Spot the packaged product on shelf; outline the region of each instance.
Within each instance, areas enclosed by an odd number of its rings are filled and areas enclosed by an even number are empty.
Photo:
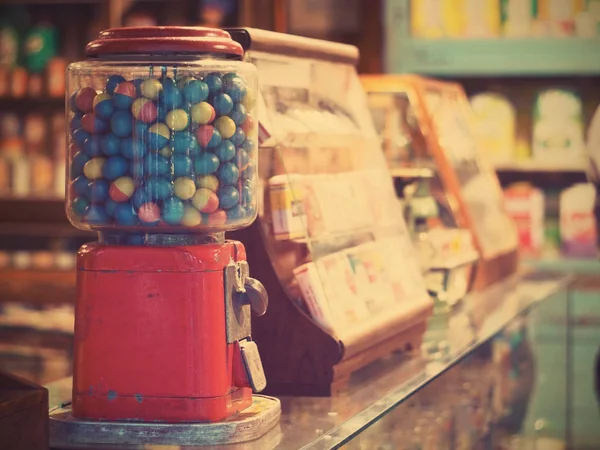
[[[31,177],[29,160],[27,156],[23,154],[21,154],[11,159],[11,187],[10,187],[12,195],[21,197],[29,195],[31,191],[30,178]]]
[[[296,239],[306,237],[306,217],[304,212],[302,178],[300,175],[278,175],[269,179],[269,197],[271,205],[274,237],[279,240]]]
[[[55,57],[49,60],[46,74],[47,86],[47,92],[50,97],[60,97],[64,96],[66,83],[65,75],[66,71],[66,62],[65,58]]]
[[[515,184],[506,189],[504,194],[506,211],[516,224],[519,238],[519,248],[522,253],[531,256],[540,257],[544,242],[544,227],[545,209],[544,194],[542,190],[534,187],[529,184]]]
[[[48,270],[52,268],[54,264],[54,257],[52,252],[47,251],[37,251],[32,253],[31,258],[31,268],[41,270]]]
[[[0,250],[0,269],[6,269],[10,267],[12,263],[12,257],[10,253],[10,252],[4,250]]]
[[[529,37],[534,33],[532,27],[532,21],[535,16],[536,0],[500,0],[502,31],[503,37],[514,38],[524,38]]]
[[[594,185],[589,183],[581,183],[573,186],[562,191],[560,197],[560,230],[562,249],[565,255],[573,257],[596,257],[598,253],[597,244],[597,230],[594,212],[596,197],[596,191]]]
[[[467,38],[495,38],[500,36],[500,2],[497,0],[465,0],[465,34]]]
[[[411,33],[413,37],[420,38],[424,38],[433,39],[445,37],[444,16],[443,6],[444,0],[411,0],[410,8],[411,16]]]
[[[42,114],[34,113],[30,113],[25,117],[24,124],[24,136],[27,153],[37,153],[43,150],[46,143],[47,131],[47,124],[46,120]]]
[[[28,80],[28,74],[26,70],[22,67],[14,67],[11,73],[10,88],[11,86],[10,95],[13,97],[18,98],[23,97],[27,94]]]
[[[515,159],[516,148],[515,140],[516,112],[514,107],[508,99],[500,94],[492,93],[482,93],[474,96],[470,99],[472,108],[474,113],[477,137],[487,159],[493,164],[502,163],[512,163]]]
[[[588,165],[587,166],[587,170],[590,177],[596,184],[600,184],[600,106],[598,106],[593,116],[587,131],[586,141]]]
[[[545,21],[548,25],[551,35],[555,37],[570,37],[574,35],[575,25],[575,15],[585,7],[585,0],[538,0],[539,15],[542,21]]]
[[[31,256],[31,252],[27,251],[14,251],[12,257],[12,261],[14,269],[28,269],[31,265],[32,260]]]
[[[4,66],[0,66],[0,97],[10,96],[10,71],[8,67]]]
[[[37,73],[31,73],[28,78],[28,84],[27,95],[33,97],[39,97],[43,95],[43,79],[41,74]]]
[[[75,253],[66,251],[56,251],[54,254],[54,267],[61,270],[70,270],[75,268],[76,264],[76,257]]]
[[[539,93],[536,99],[534,107],[533,136],[533,158],[541,163],[565,167],[572,167],[583,168],[587,164],[585,153],[583,109],[581,99],[574,92],[558,89],[549,89]]]
[[[56,28],[49,24],[41,24],[31,28],[25,37],[23,46],[25,62],[27,68],[30,72],[37,73],[43,72],[51,58],[55,56],[57,52],[57,32]]]

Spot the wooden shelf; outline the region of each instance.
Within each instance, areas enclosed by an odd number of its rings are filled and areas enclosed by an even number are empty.
[[[41,304],[45,304],[52,303],[56,304],[65,303],[74,303],[76,296],[76,270],[69,271],[51,270],[46,271],[26,270],[0,270],[0,302],[19,302]]]

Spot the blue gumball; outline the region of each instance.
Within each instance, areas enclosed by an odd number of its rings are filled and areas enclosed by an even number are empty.
[[[83,168],[86,163],[91,159],[85,152],[81,151],[72,156],[70,167],[70,177],[72,180],[78,177],[83,174]]]
[[[230,96],[224,93],[218,93],[214,98],[212,104],[214,108],[217,115],[220,116],[228,115],[232,111],[233,107],[233,101]]]
[[[177,108],[182,104],[182,97],[181,93],[177,87],[174,80],[170,78],[163,78],[162,80],[163,88],[160,92],[158,98],[158,105],[170,110]]]
[[[254,140],[251,139],[247,137],[246,138],[242,143],[240,147],[246,151],[250,154],[252,154],[256,147]]]
[[[247,209],[238,204],[229,209],[226,211],[227,217],[228,220],[233,221],[237,221],[245,219],[249,216]]]
[[[72,202],[71,204],[71,208],[73,212],[77,215],[81,216],[86,214],[90,206],[90,203],[88,199],[84,197],[75,197]]]
[[[214,152],[217,156],[221,162],[225,162],[229,161],[235,157],[236,153],[236,149],[232,142],[228,140],[223,140],[214,150]]]
[[[160,177],[152,178],[147,180],[145,186],[147,195],[151,201],[163,200],[171,196],[172,192],[172,186],[171,182],[164,178]]]
[[[237,146],[241,144],[245,139],[245,134],[242,128],[237,126],[236,130],[231,138],[230,137],[231,142]]]
[[[113,200],[110,197],[106,199],[105,204],[105,209],[110,218],[114,218],[115,214],[116,207],[119,203]]]
[[[77,128],[72,134],[73,141],[75,142],[78,147],[82,147],[84,142],[90,135],[87,131],[82,128]]]
[[[186,176],[190,175],[192,173],[193,165],[192,159],[188,156],[183,154],[176,154],[172,156],[173,169],[173,173],[175,177],[179,177]]]
[[[128,171],[130,175],[134,180],[138,180],[144,177],[145,171],[146,160],[140,160],[136,161],[131,159],[128,163]]]
[[[78,195],[89,199],[90,195],[89,180],[83,175],[78,177],[73,181],[72,185],[74,192]]]
[[[69,127],[72,134],[76,129],[81,128],[82,124],[81,122],[83,115],[82,113],[75,113],[69,123]]]
[[[107,156],[114,156],[120,154],[120,139],[112,133],[109,133],[101,137],[101,145],[102,153]]]
[[[241,204],[246,207],[254,204],[254,198],[252,186],[248,184],[245,182],[242,188],[241,195]]]
[[[134,127],[133,132],[133,136],[143,141],[146,141],[148,137],[148,130],[149,126],[148,124],[141,121],[136,121]]]
[[[196,138],[193,133],[186,131],[180,131],[173,133],[171,140],[171,145],[174,153],[189,154],[195,154],[199,149],[198,143]]]
[[[120,149],[121,154],[128,159],[140,159],[144,157],[147,152],[147,148],[145,144],[141,139],[137,138],[133,138],[129,137],[121,140]]]
[[[107,213],[103,205],[99,204],[92,204],[89,209],[85,217],[87,222],[92,225],[101,225],[106,224],[111,220]]]
[[[183,87],[182,91],[184,100],[190,104],[193,104],[201,102],[207,99],[209,93],[209,89],[208,85],[204,82],[199,80],[192,79],[186,83]]]
[[[229,73],[222,77],[222,85],[223,92],[229,95],[235,102],[239,102],[245,97],[247,90],[244,80],[235,73]]]
[[[119,75],[113,75],[109,76],[106,83],[106,87],[105,89],[108,94],[113,95],[116,86],[122,82],[126,81],[125,78]]]
[[[92,203],[100,203],[104,201],[108,196],[109,186],[107,182],[103,180],[95,180],[90,183],[89,187],[90,191],[90,196]]]
[[[96,157],[102,155],[102,145],[101,147],[102,140],[100,136],[92,135],[86,138],[83,144],[83,149],[88,156],[92,157]]]
[[[211,137],[208,143],[207,144],[207,148],[212,148],[216,147],[222,142],[222,138],[220,132],[215,128],[213,128],[213,132]]]
[[[162,219],[168,224],[172,225],[176,225],[180,223],[183,218],[185,211],[185,207],[183,202],[179,198],[173,197],[164,201],[162,209],[161,214]]]
[[[112,116],[110,120],[110,126],[112,131],[116,136],[121,138],[126,137],[131,135],[133,128],[133,117],[129,111],[125,110],[120,110],[115,112]]]
[[[239,126],[243,124],[245,121],[247,116],[246,109],[242,104],[238,103],[236,103],[229,114],[230,118],[233,120],[235,124]]]
[[[253,165],[249,165],[242,173],[242,179],[247,180],[249,180],[253,178],[255,174],[255,168]]]
[[[144,186],[139,186],[135,191],[131,199],[132,203],[135,207],[135,208],[139,208],[141,205],[150,201],[149,195],[148,195],[147,191]]]
[[[219,167],[219,161],[218,157],[214,154],[210,152],[203,152],[196,158],[195,165],[195,170],[197,175],[202,176],[208,175],[216,172]]]
[[[153,176],[157,176],[166,175],[170,174],[171,170],[171,165],[168,159],[162,155],[156,154],[150,154],[144,159],[144,164],[145,174]]]
[[[115,208],[114,215],[115,220],[119,225],[128,226],[134,226],[138,224],[138,216],[135,211],[131,204],[127,202],[117,204]]]
[[[233,186],[223,186],[218,189],[217,194],[219,198],[219,206],[224,209],[227,210],[233,207],[239,203],[239,191]]]
[[[216,73],[211,73],[204,78],[204,81],[207,85],[209,89],[209,93],[214,95],[220,92],[222,88],[222,81],[220,76]]]
[[[127,174],[129,167],[129,163],[124,157],[120,156],[112,156],[107,159],[104,164],[102,168],[102,174],[104,178],[111,181],[116,179]]]
[[[229,163],[225,163],[220,166],[217,174],[217,178],[219,179],[221,185],[233,185],[237,183],[239,176],[239,171],[236,165]]]

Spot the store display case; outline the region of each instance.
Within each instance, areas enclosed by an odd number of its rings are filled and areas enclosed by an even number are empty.
[[[422,135],[421,146],[398,146],[397,129],[393,116],[389,117],[372,101],[371,108],[380,109],[379,115],[389,122],[383,125],[386,152],[393,174],[397,168],[423,166],[422,161],[433,164],[440,179],[453,214],[459,227],[471,230],[475,245],[480,257],[473,285],[474,289],[481,289],[513,273],[517,267],[518,260],[516,228],[504,210],[502,191],[492,168],[481,156],[481,151],[474,137],[470,105],[461,86],[457,84],[439,81],[417,76],[374,76],[362,78],[366,90],[379,96],[384,92],[389,98],[399,94],[411,107],[411,121],[418,123]]]
[[[257,98],[260,124],[259,175],[262,195],[257,222],[246,230],[234,234],[246,244],[254,276],[262,280],[271,295],[270,311],[253,323],[253,337],[260,347],[270,394],[329,395],[342,388],[354,371],[393,351],[419,348],[432,307],[403,216],[401,206],[397,200],[355,67],[359,54],[355,47],[252,29],[229,30],[247,50],[247,57],[259,70],[260,94]]]

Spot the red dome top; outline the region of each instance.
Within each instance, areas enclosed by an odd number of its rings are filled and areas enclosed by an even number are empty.
[[[85,52],[87,57],[95,57],[110,54],[151,54],[174,53],[214,53],[237,59],[241,58],[244,52],[242,46],[231,38],[229,33],[221,29],[202,27],[185,27],[173,26],[157,27],[135,27],[113,28],[100,32],[97,39],[87,44]]]

